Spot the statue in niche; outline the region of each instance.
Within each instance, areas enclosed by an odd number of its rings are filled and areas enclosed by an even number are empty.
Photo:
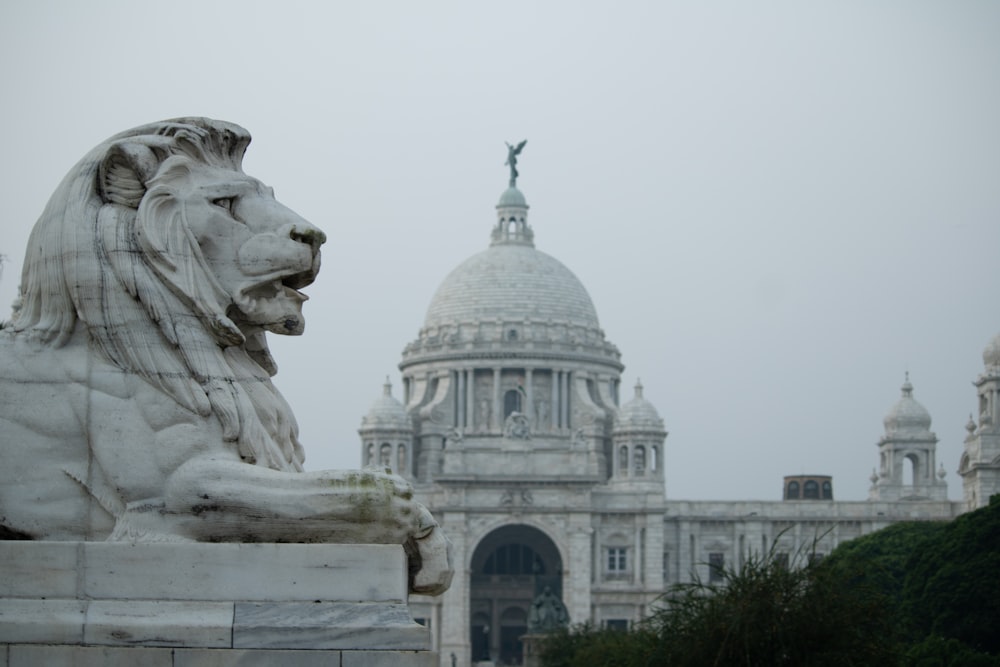
[[[510,172],[509,186],[512,188],[516,187],[516,179],[518,178],[519,174],[516,168],[517,162],[517,157],[521,152],[526,144],[526,140],[522,140],[516,147],[505,141],[508,151],[508,157],[505,166],[509,166]]]
[[[553,631],[568,625],[569,617],[565,606],[559,598],[547,585],[541,594],[534,599],[528,615],[528,633],[544,633]]]
[[[448,542],[429,511],[414,500],[411,486],[400,477],[377,470],[303,472],[304,455],[293,413],[270,379],[277,372],[265,334],[296,335],[303,333],[302,292],[317,276],[324,233],[278,202],[269,187],[242,172],[242,158],[251,136],[238,125],[201,118],[185,118],[150,124],[116,135],[86,154],[57,188],[29,238],[17,312],[0,334],[0,536],[10,539],[145,541],[391,543],[402,544],[410,557],[410,590],[437,595],[448,587],[452,574]]]
[[[479,431],[484,432],[489,431],[490,427],[491,409],[491,403],[489,399],[484,398],[479,401],[478,408],[478,417]]]
[[[539,399],[536,403],[537,424],[539,425],[539,430],[548,430],[549,424],[549,403],[543,399]]]
[[[530,425],[527,416],[516,411],[509,414],[505,421],[504,432],[505,436],[512,439],[529,440],[531,439]]]

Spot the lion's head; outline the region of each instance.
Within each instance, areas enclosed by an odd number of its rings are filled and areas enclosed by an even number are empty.
[[[292,413],[268,381],[276,370],[267,348],[265,331],[296,335],[303,331],[301,288],[311,283],[318,272],[324,234],[275,200],[271,189],[242,172],[241,161],[251,137],[241,126],[195,117],[150,124],[112,137],[85,156],[61,183],[32,232],[23,271],[20,305],[9,328],[44,345],[65,346],[83,327],[102,352],[121,369],[137,373],[187,408],[204,416],[214,412],[222,423],[225,439],[237,443],[243,459],[278,469],[301,469],[302,454]]]

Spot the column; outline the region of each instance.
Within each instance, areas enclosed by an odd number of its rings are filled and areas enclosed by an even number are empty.
[[[441,598],[441,632],[440,654],[443,662],[453,651],[458,658],[458,665],[471,665],[469,641],[469,573],[464,566],[467,561],[465,535],[465,516],[460,513],[446,513],[441,520],[442,527],[451,538],[456,572],[450,587]]]
[[[559,404],[558,400],[559,394],[558,384],[561,373],[553,368],[551,371],[551,400],[549,405],[550,421],[550,429],[555,433],[559,426]]]
[[[475,400],[474,387],[475,369],[467,369],[465,372],[467,376],[466,383],[465,418],[466,431],[470,431],[474,428],[475,413],[476,407]]]
[[[502,368],[497,367],[493,367],[493,391],[492,426],[491,430],[494,432],[500,432],[502,428],[502,409],[500,393],[501,373]]]
[[[525,367],[525,399],[527,404],[522,412],[529,418],[529,424],[533,425],[533,430],[538,430],[535,424],[535,420],[536,416],[533,398],[533,368]]]
[[[464,390],[465,382],[465,374],[464,370],[457,370],[453,372],[456,379],[455,395],[456,399],[456,406],[455,425],[464,430],[465,422],[464,420],[465,408],[464,404],[465,400]]]
[[[570,371],[563,371],[561,375],[560,386],[560,414],[561,426],[564,428],[569,428],[569,401]]]
[[[578,554],[581,558],[573,558],[571,562],[564,562],[564,581],[563,600],[570,618],[571,624],[581,623],[590,619],[591,593],[590,585],[592,566],[590,559],[593,529],[588,525],[583,525],[583,521],[589,523],[589,515],[584,514],[576,525],[571,525],[568,536],[569,542],[567,553],[572,556]]]
[[[632,569],[632,579],[633,583],[639,583],[643,581],[643,576],[642,569],[644,565],[643,552],[642,527],[639,527],[640,518],[636,516],[636,523],[634,549],[634,557]]]

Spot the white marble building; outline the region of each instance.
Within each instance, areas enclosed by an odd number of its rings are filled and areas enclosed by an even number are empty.
[[[985,351],[986,372],[977,380],[981,404],[979,423],[971,425],[961,465],[965,502],[949,502],[927,411],[915,399],[907,377],[899,403],[887,414],[869,501],[833,501],[831,479],[823,476],[786,477],[785,500],[744,502],[667,500],[663,472],[666,427],[639,384],[627,400],[620,399],[621,354],[602,332],[593,303],[581,282],[557,260],[535,248],[525,198],[513,182],[500,198],[489,248],[457,265],[435,293],[417,338],[406,346],[400,366],[403,378],[402,402],[394,399],[388,382],[359,429],[364,463],[387,466],[414,482],[419,497],[438,517],[454,544],[456,575],[450,590],[440,598],[411,598],[412,613],[429,625],[443,666],[483,663],[518,664],[531,600],[548,585],[562,597],[572,621],[624,627],[643,618],[667,586],[699,576],[711,581],[715,568],[738,563],[746,553],[773,551],[788,559],[830,552],[837,544],[903,519],[947,519],[985,502],[1000,489],[1000,335]]]

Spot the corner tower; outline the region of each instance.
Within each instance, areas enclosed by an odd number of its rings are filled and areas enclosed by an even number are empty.
[[[945,470],[935,464],[937,437],[930,429],[931,417],[927,410],[913,398],[913,388],[907,373],[901,389],[902,395],[900,399],[884,418],[885,433],[878,442],[880,461],[878,473],[873,472],[869,499],[880,501],[919,500],[947,500],[947,486],[944,480]]]
[[[989,496],[1000,493],[1000,335],[996,335],[983,351],[984,370],[974,382],[978,398],[978,420],[970,420],[969,434],[966,438],[958,472],[962,479],[965,510],[972,510],[989,504]]]

